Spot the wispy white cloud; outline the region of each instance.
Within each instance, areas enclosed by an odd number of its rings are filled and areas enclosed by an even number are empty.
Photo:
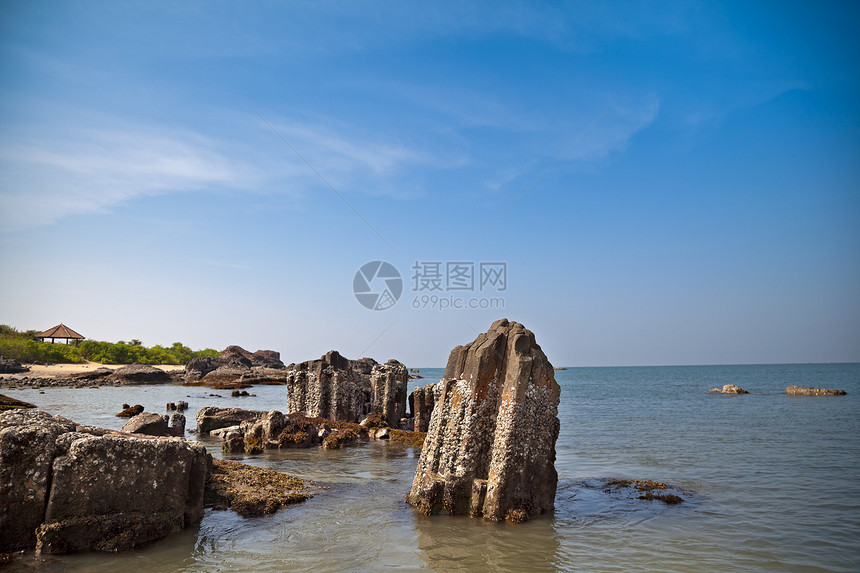
[[[363,193],[389,196],[393,198],[409,198],[421,194],[421,190],[412,185],[402,186],[404,175],[412,168],[436,164],[430,153],[406,145],[393,138],[389,139],[364,135],[354,128],[350,129],[336,130],[321,123],[314,125],[303,122],[279,118],[269,122],[277,131],[325,180],[339,191],[357,191]],[[301,169],[305,170],[303,177],[309,184],[319,180],[307,178],[318,176],[304,166],[292,150],[279,141],[274,145],[282,145],[283,161],[301,165]]]
[[[247,167],[236,163],[219,150],[216,143],[193,133],[171,130],[156,130],[129,126],[124,130],[90,129],[73,130],[50,139],[18,138],[4,137],[0,147],[0,164],[4,173],[0,187],[0,219],[4,230],[16,230],[53,223],[66,215],[103,212],[114,206],[139,196],[191,191],[215,187],[237,186],[248,182],[250,173]]]
[[[650,94],[639,99],[614,97],[607,98],[608,102],[602,110],[596,110],[592,121],[597,120],[591,129],[576,142],[564,156],[565,160],[594,161],[604,160],[613,153],[624,150],[638,133],[650,126],[657,119],[660,108],[660,101],[656,94]]]
[[[112,121],[114,128],[65,128],[62,133],[40,134],[36,127],[0,136],[0,230],[13,231],[51,224],[69,215],[110,212],[114,207],[139,197],[182,192],[245,192],[287,195],[298,198],[306,191],[322,185],[317,176],[258,120],[245,117],[245,127],[235,133],[244,140],[207,137],[190,130]],[[398,142],[335,131],[324,125],[278,120],[275,127],[328,181],[341,191],[409,198],[422,193],[415,184],[403,185],[401,176],[409,166],[432,163],[427,155]]]

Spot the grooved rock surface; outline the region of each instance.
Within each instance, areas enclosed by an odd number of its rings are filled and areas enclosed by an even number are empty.
[[[0,552],[36,547],[37,553],[60,553],[83,550],[118,550],[156,539],[200,521],[203,514],[203,495],[208,465],[208,455],[203,447],[177,438],[140,437],[82,425],[39,411],[20,410],[0,413]]]
[[[336,421],[356,423],[372,412],[384,415],[389,424],[395,428],[406,413],[408,369],[398,361],[391,360],[381,365],[368,358],[352,361],[331,350],[319,359],[290,365],[286,374],[287,396],[287,413],[298,413],[314,418],[322,418]]]
[[[409,376],[407,368],[398,361],[391,359],[386,364],[373,366],[370,374],[372,395],[372,410],[379,413],[383,416],[390,427],[396,428],[401,420],[406,414],[406,395]]]
[[[288,372],[287,383],[287,411],[301,413],[307,416],[350,422],[357,422],[370,411],[370,398],[371,390],[369,380],[353,370],[349,360],[343,357],[337,351],[331,350],[318,360],[308,361],[296,365]]]
[[[480,335],[472,343],[454,348],[450,355],[444,378],[439,385],[426,439],[407,501],[423,513],[468,514],[494,521],[505,519],[521,521],[535,515],[553,510],[558,477],[555,468],[555,445],[559,432],[558,408],[560,389],[554,378],[554,369],[536,342],[533,334],[520,324],[503,319],[493,323],[488,332]]]
[[[411,409],[413,416],[414,431],[421,432],[427,432],[435,401],[435,393],[437,386],[436,383],[414,388],[410,398]]]

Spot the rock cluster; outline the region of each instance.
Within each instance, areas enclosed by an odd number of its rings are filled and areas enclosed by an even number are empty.
[[[801,387],[794,385],[789,385],[786,389],[786,394],[796,396],[830,396],[847,395],[846,391],[842,390],[817,388],[811,387]]]
[[[15,410],[0,413],[0,552],[34,548],[43,554],[90,550],[115,551],[156,539],[199,522],[203,514],[203,496],[209,459],[204,447],[181,439],[141,437],[76,424],[72,421],[36,410]]]
[[[358,422],[362,417],[370,412],[370,384],[366,377],[359,374],[352,368],[349,360],[343,357],[337,351],[331,350],[318,360],[307,361],[293,366],[288,372],[287,385],[287,411],[291,413],[300,413],[310,417],[316,417],[348,422]]]
[[[333,349],[319,359],[290,365],[287,371],[287,412],[299,413],[312,418],[316,417],[338,421],[355,423],[370,413],[381,413],[392,427],[398,427],[406,416],[406,392],[408,381],[408,369],[395,359],[381,365],[368,358],[351,362]]]
[[[458,346],[451,352],[435,403],[426,439],[407,501],[423,513],[468,514],[494,521],[505,519],[521,521],[553,509],[557,483],[557,473],[555,469],[555,445],[559,432],[558,408],[560,392],[552,366],[536,342],[533,334],[520,324],[503,319],[494,323],[488,331],[466,346]]]
[[[188,385],[200,385],[211,386],[218,389],[234,389],[250,387],[252,383],[270,383],[283,384],[285,379],[284,366],[280,359],[279,353],[271,350],[259,350],[252,353],[236,345],[228,347],[219,357],[202,357],[193,359],[186,364],[184,383]]]
[[[178,373],[171,373],[156,367],[136,363],[113,370],[109,368],[102,367],[87,371],[67,375],[30,377],[9,377],[0,379],[0,387],[31,387],[35,388],[48,387],[74,387],[78,388],[89,387],[149,384],[159,384],[183,381]]]
[[[220,409],[211,407],[201,410],[197,417],[198,433],[207,433],[211,436],[223,440],[222,450],[229,453],[239,453],[256,454],[268,449],[280,449],[303,448],[320,445],[324,448],[341,448],[369,438],[368,430],[358,424],[347,422],[341,422],[294,413],[286,415],[276,410],[266,412],[235,409]]]

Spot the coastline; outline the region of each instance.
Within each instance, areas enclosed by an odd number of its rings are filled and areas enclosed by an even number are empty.
[[[103,364],[95,362],[87,362],[85,363],[61,363],[48,365],[24,363],[22,365],[29,368],[27,372],[0,374],[0,378],[44,377],[61,377],[71,375],[86,373],[101,368],[115,370],[129,365],[127,364]],[[181,364],[177,365],[166,365],[158,364],[153,366],[167,372],[172,372],[184,370],[185,366]]]

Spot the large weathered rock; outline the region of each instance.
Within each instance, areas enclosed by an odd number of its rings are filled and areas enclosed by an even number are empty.
[[[352,369],[349,360],[343,357],[336,351],[332,350],[318,360],[308,361],[293,366],[287,376],[287,411],[291,413],[301,413],[308,416],[355,423],[370,411],[371,393],[370,382]]]
[[[798,396],[828,396],[847,395],[846,391],[842,390],[817,388],[813,387],[801,387],[794,385],[788,385],[785,392],[789,395]]]
[[[138,363],[134,363],[115,370],[106,377],[117,383],[130,385],[139,384],[151,384],[172,382],[171,376],[165,371],[155,367]]]
[[[198,411],[196,417],[196,433],[203,435],[207,434],[212,430],[239,425],[243,422],[249,420],[257,420],[265,413],[261,411],[255,411],[232,408],[227,409],[214,407],[205,407]]]
[[[435,401],[435,393],[437,386],[436,383],[414,388],[409,400],[413,417],[413,427],[415,432],[427,432]]]
[[[398,361],[391,359],[386,364],[373,366],[370,376],[371,380],[372,400],[372,410],[379,413],[383,416],[390,427],[397,427],[401,418],[406,415],[406,393],[409,376],[407,368]]]
[[[37,550],[41,553],[61,553],[90,549],[111,550],[124,549],[165,536],[200,521],[203,515],[203,497],[207,468],[207,455],[204,447],[176,438],[150,439],[119,435],[92,436],[81,434],[69,440],[66,451],[57,456],[53,462],[52,483],[43,525],[39,528]]]
[[[36,530],[43,521],[45,507],[48,498],[52,464],[55,453],[55,440],[61,434],[75,431],[75,424],[67,420],[56,418],[42,411],[24,410],[19,409],[0,412],[0,553],[36,547]]]
[[[202,517],[203,492],[209,459],[204,448],[181,439],[138,437],[78,424],[40,411],[18,410],[0,413],[0,552],[37,547],[39,553],[59,553],[89,549],[104,550],[122,549],[155,539],[199,521]]]
[[[558,409],[560,389],[554,378],[553,367],[535,341],[534,335],[520,324],[503,319],[494,323],[488,331],[466,346],[457,346],[451,353],[434,407],[426,440],[407,501],[424,513],[470,514],[495,521],[507,518],[517,522],[553,509],[557,483],[557,473],[555,469],[555,445],[559,431]]]

